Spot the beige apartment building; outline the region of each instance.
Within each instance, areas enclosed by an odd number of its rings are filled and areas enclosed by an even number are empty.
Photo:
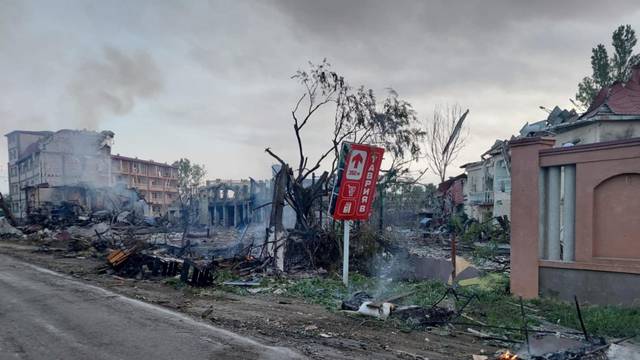
[[[122,185],[129,189],[135,189],[145,200],[149,204],[152,216],[162,216],[166,214],[170,205],[178,199],[178,171],[177,167],[164,163],[156,162],[152,160],[143,160],[136,158],[126,157],[118,154],[111,156],[111,164],[112,182],[115,186]]]

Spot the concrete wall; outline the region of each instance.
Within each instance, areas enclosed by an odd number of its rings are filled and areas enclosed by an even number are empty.
[[[102,147],[103,134],[99,133],[86,131],[60,131],[44,141],[44,148],[41,153],[40,162],[42,167],[43,181],[51,186],[55,186],[87,184],[93,187],[105,187],[110,185],[111,167],[110,149]]]
[[[640,180],[640,138],[607,142],[564,148],[549,148],[554,144],[552,139],[519,139],[512,143],[512,195],[511,284],[512,292],[527,297],[537,297],[541,288],[546,295],[555,292],[566,295],[581,292],[584,301],[604,301],[608,298],[615,304],[620,298],[632,302],[640,298],[639,294],[608,283],[614,279],[623,279],[625,284],[637,286],[640,276]],[[550,189],[553,182],[561,183],[558,173],[563,174],[563,191]],[[598,291],[616,291],[606,296],[596,296],[595,289],[606,289]],[[575,180],[566,177],[569,169],[575,169]],[[549,176],[555,167],[556,178]],[[567,201],[567,196],[573,192],[572,201]],[[560,237],[560,223],[564,229]],[[560,193],[565,197],[563,202],[560,198]]]
[[[585,126],[574,128],[567,131],[557,133],[554,137],[556,141],[554,146],[559,147],[566,143],[577,143],[579,145],[594,143],[599,141],[599,127],[597,123],[593,123],[593,124]]]
[[[511,201],[512,205],[511,212],[511,267],[510,286],[512,293],[527,298],[534,298],[538,296],[538,239],[540,232],[538,217],[540,204],[538,200],[539,178],[539,151],[553,146],[555,140],[546,138],[525,138],[511,142],[511,176],[512,182]]]
[[[638,218],[630,219],[631,214],[640,214],[640,174],[634,173],[615,175],[603,181],[594,188],[593,237],[593,256],[603,258],[619,258],[640,259],[640,222]]]
[[[609,141],[622,140],[628,139],[636,137],[640,137],[640,120],[611,120],[609,121],[600,121],[592,123],[588,125],[570,129],[570,130],[558,133],[554,138],[557,141],[555,146],[559,147],[568,142],[574,143],[579,140],[578,145]]]
[[[572,301],[575,294],[580,300],[595,304],[640,305],[640,276],[632,274],[574,269],[546,268],[542,267],[539,274],[540,295],[559,298],[568,301]]]

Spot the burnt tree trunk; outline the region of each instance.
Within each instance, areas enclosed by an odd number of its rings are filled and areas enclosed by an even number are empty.
[[[273,199],[272,204],[269,226],[263,251],[266,249],[268,256],[273,259],[275,267],[280,271],[284,271],[284,254],[286,242],[286,236],[283,221],[283,215],[285,203],[285,198],[287,190],[287,185],[289,177],[289,167],[284,164],[277,174],[274,181]]]
[[[316,220],[315,209],[317,209],[316,202],[324,195],[325,184],[328,179],[328,173],[324,172],[319,178],[308,187],[304,187],[303,180],[298,179],[294,181],[288,194],[290,197],[289,201],[296,212],[296,230],[308,231],[320,224]]]

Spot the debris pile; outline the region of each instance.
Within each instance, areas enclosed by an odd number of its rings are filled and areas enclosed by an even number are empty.
[[[524,338],[524,342],[514,341],[509,339],[496,337],[471,329],[474,335],[486,339],[505,341],[519,344],[514,351],[508,350],[502,351],[496,355],[495,360],[617,360],[640,359],[640,351],[633,346],[627,347],[620,344],[634,337],[630,337],[608,342],[604,338],[590,335],[587,331],[583,320],[579,302],[576,296],[575,300],[577,316],[583,332],[562,331],[529,328],[526,321],[524,307],[521,301],[521,311],[523,319],[523,326],[521,331]]]
[[[8,219],[4,217],[0,217],[0,238],[17,237],[19,237],[23,235],[22,231],[13,226],[9,223]]]
[[[381,301],[374,301],[374,298],[366,292],[357,292],[348,299],[343,301],[340,308],[345,311],[355,312],[362,315],[375,317],[379,319],[384,320],[391,317],[402,321],[413,329],[425,329],[430,327],[447,325],[458,317],[468,304],[470,299],[457,311],[452,310],[447,307],[439,306],[449,294],[458,297],[454,290],[450,289],[438,302],[429,307],[424,307],[412,305],[401,306],[395,303],[414,294],[411,292],[397,295]]]

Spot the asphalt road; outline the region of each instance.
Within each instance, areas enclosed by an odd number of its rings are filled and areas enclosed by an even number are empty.
[[[278,359],[303,358],[291,349],[266,346],[256,341],[204,323],[175,312],[116,294],[107,290],[79,282],[67,276],[28,264],[4,255],[0,255],[0,359],[154,359]]]

